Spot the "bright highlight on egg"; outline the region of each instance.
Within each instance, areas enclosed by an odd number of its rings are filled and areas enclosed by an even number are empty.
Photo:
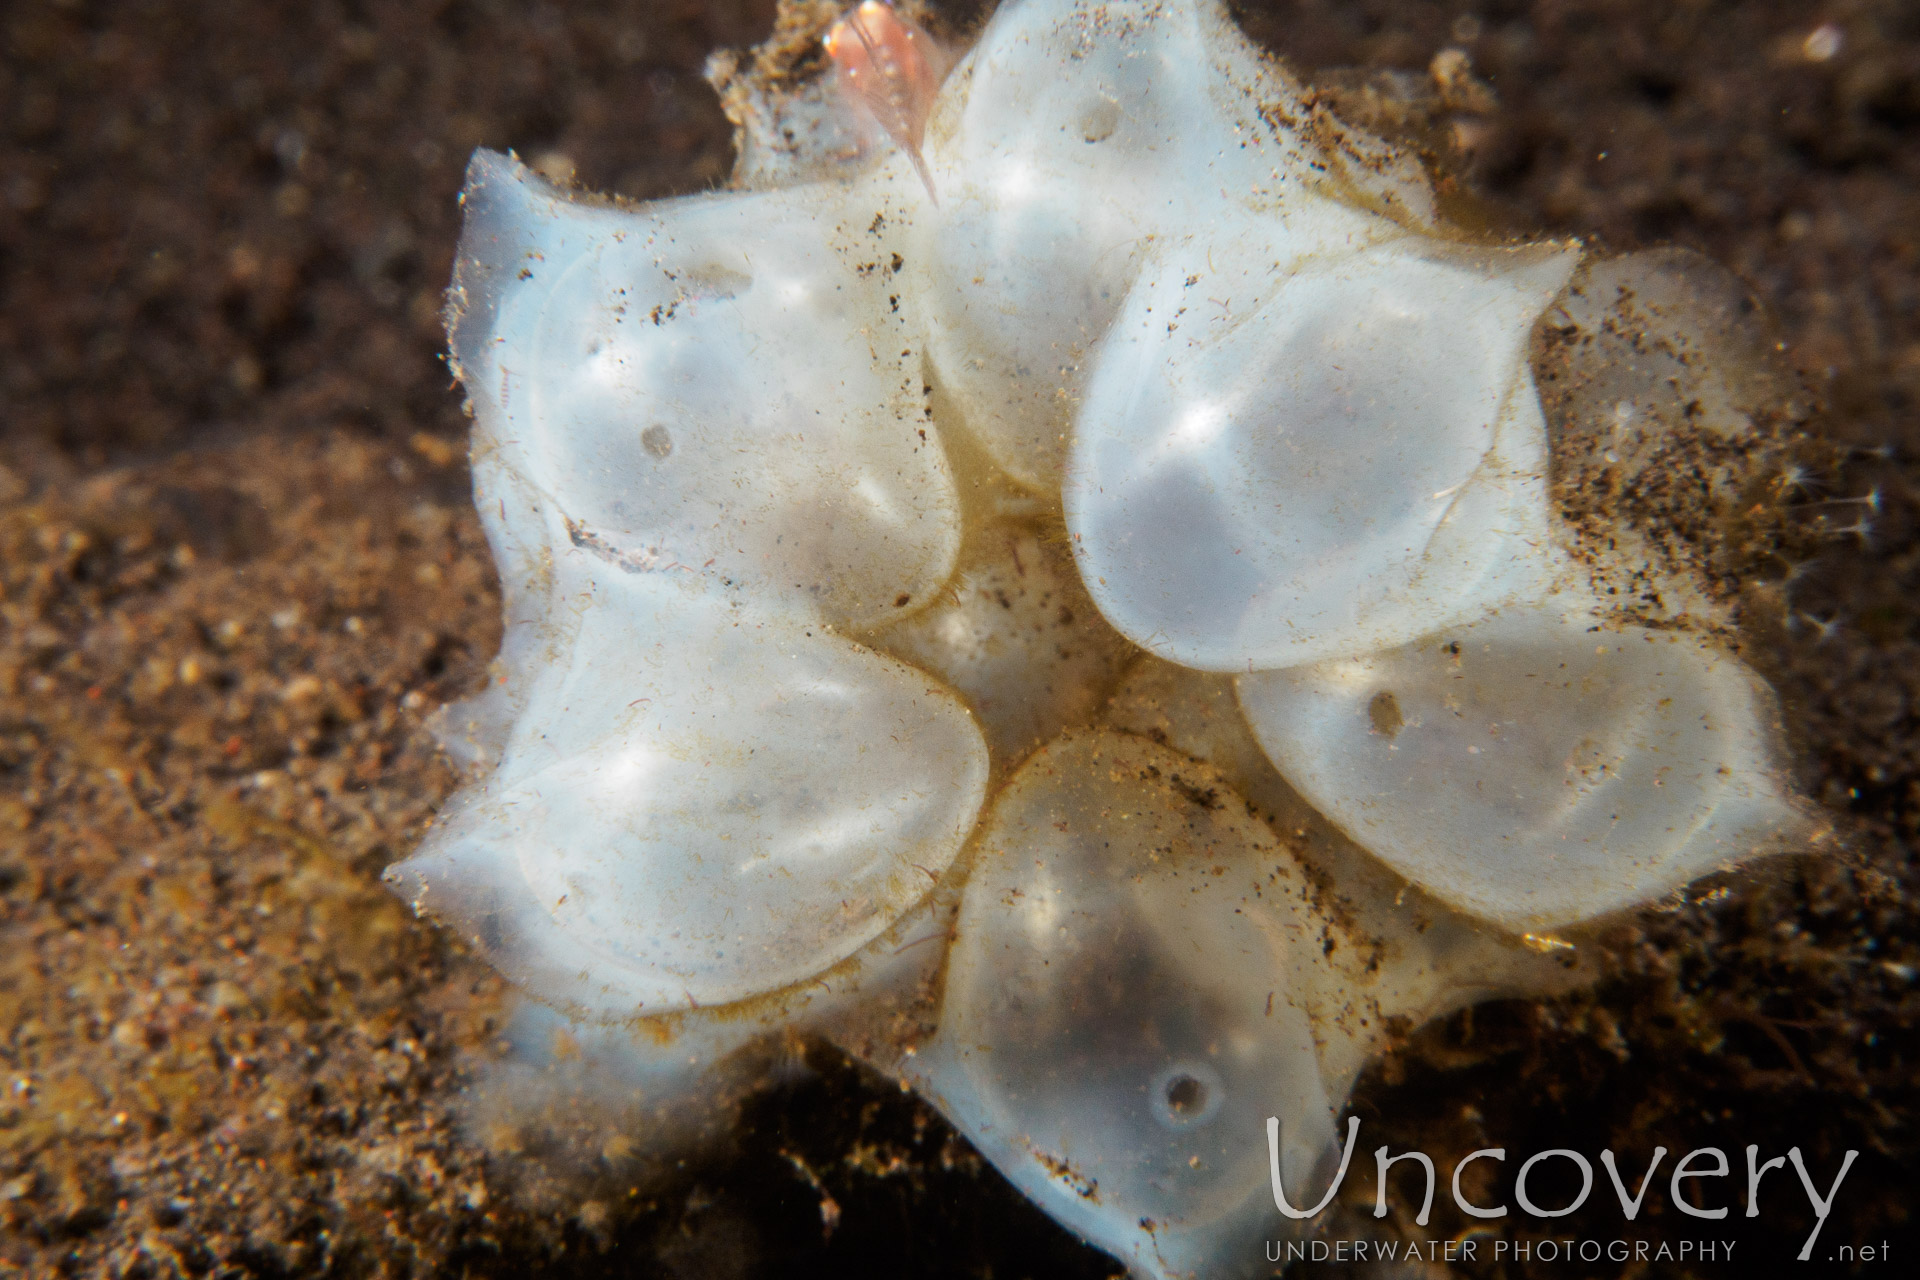
[[[1564,499],[1595,473],[1626,494],[1697,433],[1758,441],[1754,386],[1766,354],[1711,328],[1727,277],[1673,253],[1590,261],[1577,243],[1491,244],[1445,224],[1418,161],[1317,111],[1211,0],[1008,0],[943,80],[943,52],[890,6],[867,0],[824,35],[832,74],[805,84],[736,85],[738,190],[626,208],[556,190],[509,156],[475,154],[450,309],[453,359],[472,405],[475,498],[499,563],[508,624],[494,684],[444,715],[445,740],[476,777],[390,880],[420,908],[460,929],[537,1000],[597,1037],[659,1109],[718,1090],[726,1060],[771,1035],[824,1035],[921,1092],[1036,1203],[1143,1276],[1254,1274],[1278,1231],[1264,1122],[1280,1119],[1279,1172],[1293,1204],[1315,1203],[1347,1090],[1388,1031],[1494,995],[1552,992],[1582,980],[1581,928],[1805,837],[1810,825],[1786,789],[1773,695],[1740,656],[1736,603],[1644,519]]]

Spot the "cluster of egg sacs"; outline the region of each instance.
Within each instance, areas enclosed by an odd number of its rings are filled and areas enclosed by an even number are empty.
[[[677,1018],[642,1078],[695,1091],[709,1063],[769,1027],[835,1027],[931,1096],[1004,1172],[1062,1221],[1151,1275],[1254,1269],[1274,1213],[1263,1118],[1282,1118],[1281,1174],[1304,1196],[1349,1085],[1385,1028],[1501,990],[1551,985],[1537,953],[1514,942],[1645,901],[1751,852],[1789,818],[1769,773],[1765,693],[1750,672],[1700,639],[1612,623],[1549,523],[1546,431],[1528,363],[1528,333],[1577,267],[1569,247],[1477,248],[1445,236],[1407,162],[1355,142],[1320,151],[1289,125],[1300,104],[1213,4],[1009,2],[946,84],[927,139],[937,205],[898,153],[855,175],[625,208],[561,194],[505,156],[475,156],[454,300],[454,353],[475,413],[475,495],[498,559],[508,618],[498,686],[455,716],[487,773],[397,874],[422,906],[466,926],[500,967],[571,1019]],[[910,1001],[933,988],[934,1034],[879,1050],[865,1006]]]

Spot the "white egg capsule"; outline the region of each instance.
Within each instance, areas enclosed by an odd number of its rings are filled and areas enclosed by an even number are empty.
[[[1575,265],[1566,250],[1458,253],[1405,237],[1358,253],[1317,260],[1253,292],[1227,287],[1207,265],[1220,246],[1199,237],[1175,249],[1133,289],[1079,410],[1065,497],[1071,541],[1092,595],[1117,629],[1152,652],[1179,664],[1218,672],[1283,667],[1398,644],[1434,627],[1539,593],[1554,575],[1546,517],[1545,426],[1524,360],[1528,331]],[[1258,254],[1259,243],[1233,245],[1240,262]]]
[[[1516,932],[1554,929],[1649,901],[1708,871],[1746,861],[1807,830],[1779,791],[1772,696],[1752,671],[1694,636],[1597,623],[1590,611],[1540,608],[1512,611],[1381,653],[1239,678],[1239,694],[1250,724],[1280,772],[1356,841],[1441,900]]]
[[[1096,732],[1059,739],[1029,759],[1003,790],[985,827],[956,925],[937,1037],[906,1068],[1012,1181],[1058,1219],[1148,1276],[1257,1274],[1262,1268],[1259,1242],[1275,1224],[1262,1127],[1268,1115],[1284,1117],[1283,1175],[1297,1196],[1333,1137],[1333,1112],[1319,1074],[1311,1009],[1317,989],[1303,974],[1333,925],[1310,912],[1305,880],[1291,857],[1206,767],[1140,738]]]
[[[692,586],[582,563],[561,570],[566,597],[582,614],[570,645],[532,686],[496,771],[395,873],[424,906],[467,925],[499,967],[569,1008],[604,1016],[650,1015],[747,999],[810,978],[855,952],[922,899],[957,852],[982,801],[986,748],[963,705],[917,671],[795,622],[737,609]]]
[[[898,261],[887,221],[908,216],[886,190],[828,188],[682,201],[633,212],[571,202],[513,160],[481,152],[472,164],[466,197],[469,219],[456,286],[454,348],[479,421],[494,450],[566,520],[566,537],[640,571],[704,575],[770,606],[776,599],[824,620],[872,626],[930,592],[951,573],[960,535],[957,495],[938,437],[930,433],[913,337],[898,315]]]

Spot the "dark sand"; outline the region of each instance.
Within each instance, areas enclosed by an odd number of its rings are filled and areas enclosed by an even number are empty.
[[[736,1143],[636,1190],[612,1143],[585,1179],[554,1174],[510,1132],[467,1134],[451,1119],[462,1051],[488,1052],[501,1003],[497,979],[384,893],[377,872],[410,847],[456,780],[420,727],[425,713],[480,681],[499,636],[493,570],[465,496],[464,417],[438,354],[462,163],[476,144],[572,166],[583,185],[643,198],[713,187],[730,166],[728,129],[698,71],[710,50],[763,38],[771,3],[193,3],[20,0],[0,18],[0,931],[0,1270],[38,1275],[1105,1276],[1115,1269],[1031,1210],[924,1107],[821,1050],[749,1108]],[[1862,1150],[1821,1245],[1891,1241],[1913,1265],[1920,996],[1913,843],[1920,817],[1920,549],[1915,533],[1920,387],[1920,9],[1908,0],[1550,0],[1488,4],[1302,0],[1245,5],[1248,27],[1300,67],[1425,68],[1457,44],[1498,97],[1438,121],[1498,222],[1629,246],[1678,242],[1736,268],[1778,317],[1787,354],[1825,406],[1816,429],[1852,450],[1829,498],[1880,494],[1869,534],[1833,538],[1793,583],[1794,627],[1770,643],[1811,789],[1843,824],[1846,852],[1780,864],[1725,898],[1657,915],[1610,938],[1608,981],[1571,1000],[1484,1006],[1418,1033],[1365,1076],[1352,1100],[1370,1139],[1456,1156],[1478,1146],[1604,1148],[1725,1146],[1739,1167],[1741,1146],[1800,1147],[1828,1177],[1845,1147]],[[1777,1210],[1715,1226],[1661,1214],[1625,1229],[1605,1185],[1556,1235],[1670,1239],[1731,1226],[1745,1275],[1783,1269],[1811,1223],[1789,1169]],[[1830,20],[1844,36],[1831,58],[1809,57],[1808,34]],[[1627,1268],[1535,1265],[1512,1275],[1626,1274]],[[1443,1210],[1427,1233],[1448,1238],[1469,1225]]]

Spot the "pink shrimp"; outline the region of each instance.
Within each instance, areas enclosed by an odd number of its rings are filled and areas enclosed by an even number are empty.
[[[831,26],[824,40],[824,49],[839,70],[843,89],[853,95],[888,135],[906,152],[937,205],[937,194],[921,148],[925,127],[946,68],[944,54],[926,32],[879,0],[866,0]]]

